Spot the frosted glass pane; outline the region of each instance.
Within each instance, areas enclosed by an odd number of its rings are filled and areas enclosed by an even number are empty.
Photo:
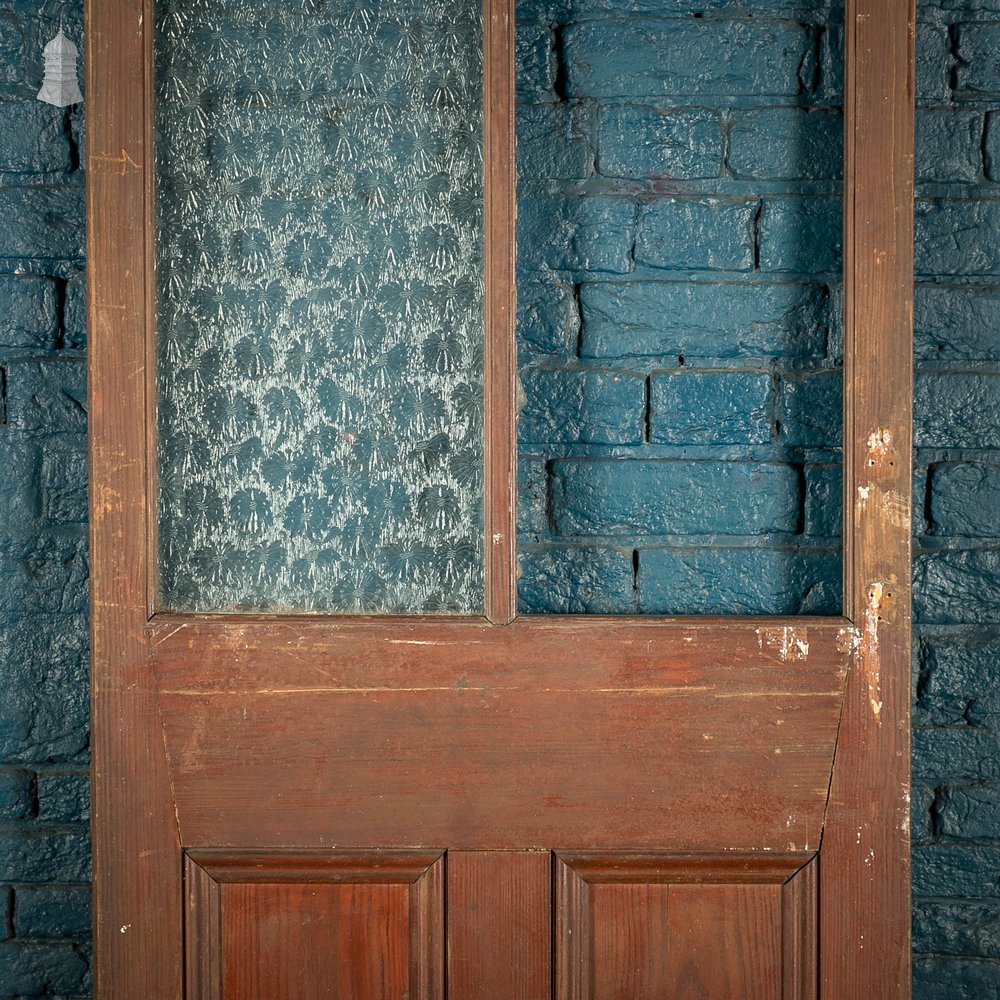
[[[479,0],[172,0],[158,5],[155,34],[157,197],[159,563],[161,604],[180,610],[279,610],[361,612],[475,612],[483,607],[483,295],[482,32]]]

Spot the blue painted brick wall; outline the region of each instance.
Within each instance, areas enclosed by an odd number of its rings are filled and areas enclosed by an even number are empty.
[[[828,610],[834,600],[839,469],[835,461],[838,309],[831,199],[838,171],[838,27],[823,5],[785,0],[705,0],[696,19],[685,0],[520,0],[519,159],[525,177],[519,314],[531,441],[521,450],[519,515],[525,549],[524,603],[557,611],[617,612],[670,610],[681,593],[691,610]],[[1000,999],[1000,710],[1000,289],[996,202],[1000,180],[1000,0],[921,0],[918,39],[918,193],[916,571],[914,788],[915,996],[921,1000]],[[3,409],[0,414],[0,665],[0,997],[81,998],[89,995],[86,573],[83,225],[80,116],[35,103],[42,46],[64,15],[69,34],[80,38],[80,4],[0,0],[0,362]],[[707,524],[712,544],[668,545],[692,530],[674,496],[695,489],[708,506],[725,489],[738,505],[728,522]],[[687,219],[705,227],[681,269],[662,252],[664,236]],[[682,20],[682,32],[660,31],[667,55],[640,59],[663,19]],[[570,408],[573,439],[560,441],[558,404]],[[753,571],[768,577],[770,592],[744,591]],[[739,414],[729,404],[743,383],[752,405]],[[735,522],[760,530],[732,549]],[[768,444],[759,441],[763,408],[773,422]],[[781,245],[807,221],[810,241]],[[646,447],[650,461],[625,462],[634,447]],[[798,271],[802,258],[822,262],[817,271]],[[611,53],[603,69],[590,54]]]
[[[68,35],[81,42],[82,3],[16,0],[0,4],[0,401],[0,665],[3,693],[0,697],[0,997],[84,997],[90,995],[90,856],[88,827],[88,704],[86,506],[86,377],[84,359],[82,108],[58,109],[36,101],[43,46],[63,21]]]
[[[840,101],[842,12],[821,3],[694,3],[674,0],[520,0],[519,7],[519,328],[524,402],[519,424],[522,476],[520,600],[523,611],[560,612],[598,606],[656,613],[839,611],[839,496],[826,471],[839,460],[842,397],[840,311],[842,124]]]
[[[924,1000],[994,1000],[1000,997],[1000,643],[1000,271],[1000,216],[998,212],[1000,75],[996,55],[1000,41],[1000,4],[994,0],[941,0],[919,4],[916,290],[915,307],[916,414],[914,690],[914,910],[915,996]]]

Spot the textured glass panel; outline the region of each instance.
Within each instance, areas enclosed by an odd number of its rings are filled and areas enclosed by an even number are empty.
[[[159,528],[161,601],[179,610],[271,609],[358,612],[478,611],[483,605],[482,27],[479,0],[171,0],[158,4],[155,43],[158,198]]]

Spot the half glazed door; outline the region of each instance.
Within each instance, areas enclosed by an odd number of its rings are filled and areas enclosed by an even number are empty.
[[[372,30],[373,4],[287,2],[264,16],[252,3],[89,0],[87,30],[91,365],[96,985],[102,1000],[355,998],[361,1000],[749,998],[849,1000],[908,997],[909,519],[913,10],[908,0],[848,0],[846,24],[844,615],[826,618],[518,617],[515,602],[513,0],[399,2],[371,46],[342,43]],[[302,170],[307,158],[262,111],[280,96],[284,113],[331,152],[330,172]],[[405,335],[384,364],[357,369],[386,316],[366,306],[381,294]],[[323,60],[283,62],[290,35],[335,66],[350,91],[340,104],[324,103]],[[214,376],[228,363],[262,383],[258,395],[211,394]],[[267,429],[227,450],[217,446],[259,407],[269,410]],[[258,345],[253,330],[289,325],[281,364]],[[378,292],[370,273],[375,252],[397,270],[396,285]],[[391,183],[363,165],[374,147],[397,164]],[[259,60],[234,67],[224,53],[256,38]],[[223,318],[246,335],[215,346],[209,334]],[[272,371],[315,391],[303,409]],[[380,51],[403,63],[393,81],[378,80]],[[451,164],[442,181],[413,168],[437,157]],[[323,487],[273,499],[300,475]],[[350,116],[363,104],[371,132],[360,142]],[[177,403],[195,385],[204,404],[192,416]],[[267,176],[238,167],[267,148]],[[198,181],[188,170],[197,152],[216,173]],[[407,381],[417,369],[435,382],[432,394]],[[220,215],[232,224],[221,243],[208,222]],[[267,280],[274,268],[292,276],[284,291]],[[405,196],[407,208],[395,217],[379,208]],[[423,280],[410,260],[450,281]]]

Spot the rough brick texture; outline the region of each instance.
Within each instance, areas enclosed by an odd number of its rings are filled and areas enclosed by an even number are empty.
[[[834,473],[841,445],[840,306],[842,127],[840,14],[827,5],[764,0],[747,5],[718,0],[696,6],[677,0],[519,0],[519,346],[525,402],[520,415],[521,608],[553,613],[588,606],[655,612],[838,610],[840,505]]]
[[[995,277],[1000,270],[996,181],[1000,180],[1000,132],[996,112],[1000,88],[996,54],[1000,38],[1000,4],[995,0],[943,0],[920,4],[916,231],[915,356],[916,360],[915,463],[914,680],[914,996],[919,1000],[998,1000],[1000,996],[1000,765],[1000,418],[1000,300]]]
[[[77,44],[82,39],[82,3],[12,0],[0,10],[0,398],[0,666],[3,678],[0,725],[0,997],[84,998],[91,990],[88,798],[88,703],[86,503],[86,377],[84,359],[83,239],[82,108],[58,109],[34,100],[40,81],[43,44],[63,25]]]

